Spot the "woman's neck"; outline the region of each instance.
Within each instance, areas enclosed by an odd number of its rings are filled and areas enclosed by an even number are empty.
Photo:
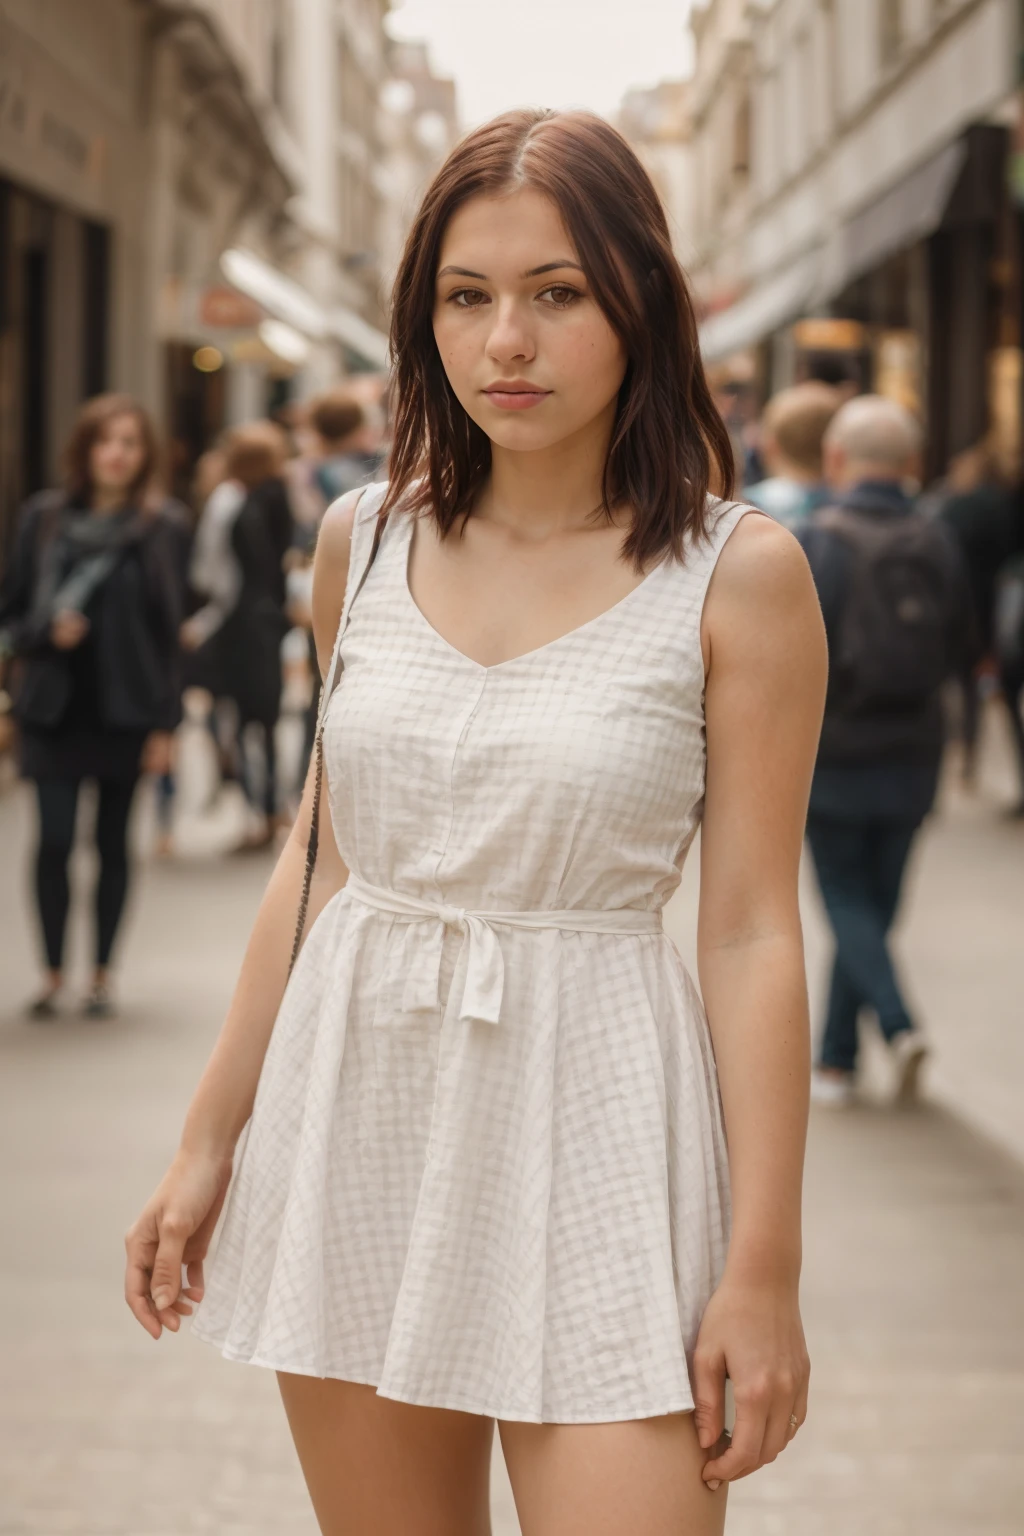
[[[124,508],[127,503],[127,492],[121,488],[94,487],[91,492],[88,504],[90,512],[97,516],[112,516]]]
[[[492,443],[492,465],[489,480],[478,501],[474,515],[505,525],[526,539],[540,540],[592,524],[594,512],[602,505],[604,468],[615,412],[546,449],[531,452],[513,451]]]

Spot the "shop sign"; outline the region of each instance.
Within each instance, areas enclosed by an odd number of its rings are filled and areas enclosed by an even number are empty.
[[[205,289],[200,297],[199,316],[202,324],[211,328],[250,329],[258,325],[263,318],[265,313],[261,306],[249,297],[226,285],[214,285]]]
[[[98,114],[41,49],[0,15],[0,141],[4,166],[27,185],[48,195],[93,204],[104,186],[109,144]]]
[[[807,351],[861,351],[866,345],[866,334],[863,325],[853,320],[823,317],[803,319],[793,325],[793,341],[797,348]]]

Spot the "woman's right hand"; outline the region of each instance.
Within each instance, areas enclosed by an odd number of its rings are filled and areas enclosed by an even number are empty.
[[[138,1321],[155,1340],[160,1337],[164,1327],[178,1332],[181,1317],[189,1315],[204,1293],[203,1261],[227,1191],[232,1169],[232,1158],[179,1151],[165,1177],[126,1236],[125,1300]],[[182,1287],[181,1266],[187,1266],[187,1286]]]
[[[79,646],[89,629],[89,621],[79,612],[72,610],[65,610],[56,614],[51,623],[50,638],[55,647],[62,650],[69,650]]]

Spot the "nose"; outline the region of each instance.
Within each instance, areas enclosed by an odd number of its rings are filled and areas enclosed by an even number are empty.
[[[517,361],[531,361],[535,354],[535,345],[526,314],[514,298],[496,304],[492,327],[488,339],[488,353],[499,365]]]

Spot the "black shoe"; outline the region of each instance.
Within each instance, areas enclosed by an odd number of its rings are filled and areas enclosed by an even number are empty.
[[[59,1011],[56,1001],[57,992],[50,992],[42,995],[30,1004],[25,1010],[26,1016],[31,1020],[39,1022],[51,1021],[59,1017]]]
[[[92,1020],[102,1020],[116,1017],[116,1010],[112,999],[107,989],[101,986],[95,986],[88,995],[82,1006],[81,1012],[83,1017]]]

